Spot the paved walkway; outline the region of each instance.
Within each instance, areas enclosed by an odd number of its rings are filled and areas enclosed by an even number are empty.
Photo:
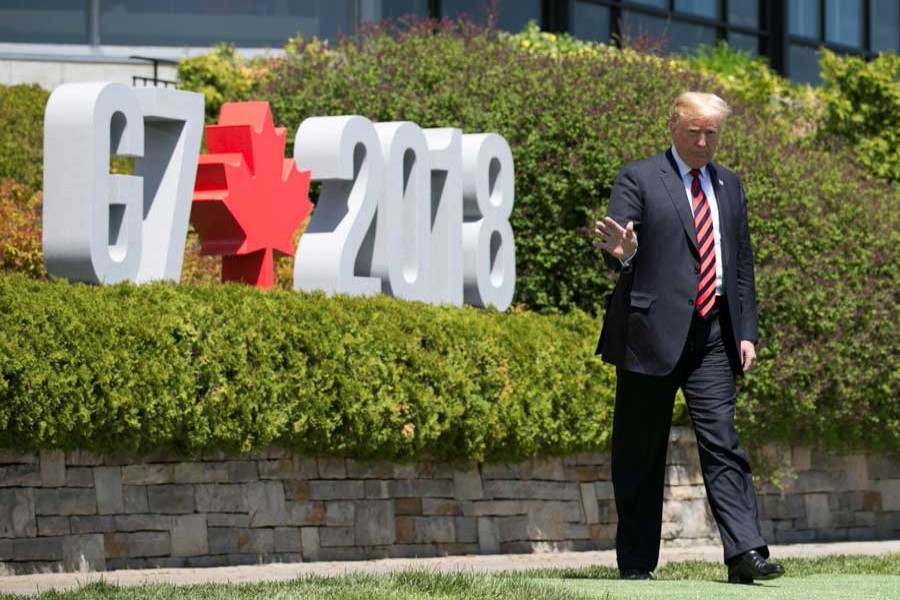
[[[193,584],[206,583],[241,583],[288,580],[307,575],[330,576],[352,573],[380,574],[411,569],[430,570],[438,572],[457,572],[461,571],[492,572],[545,568],[575,568],[596,565],[615,566],[615,552],[610,550],[587,552],[559,552],[513,555],[461,556],[414,559],[386,559],[365,561],[274,564],[196,569],[163,569],[127,570],[93,573],[59,573],[0,577],[0,593],[33,594],[54,589],[61,591],[77,588],[90,582],[103,580],[115,585],[130,586],[151,583]],[[888,541],[770,546],[774,558],[790,557],[807,558],[834,555],[877,555],[900,552],[900,540]],[[721,546],[702,546],[681,548],[662,548],[660,564],[691,560],[720,561],[722,557]]]

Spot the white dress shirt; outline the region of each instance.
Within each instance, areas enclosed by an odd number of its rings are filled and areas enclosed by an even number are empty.
[[[724,292],[722,252],[717,200],[707,166],[703,165],[700,169],[700,180],[701,186],[707,198],[711,213],[714,238],[716,281],[716,295],[721,296]],[[693,177],[690,173],[691,169],[681,158],[673,144],[671,149],[682,178],[688,204],[693,215],[693,200],[691,189]]]

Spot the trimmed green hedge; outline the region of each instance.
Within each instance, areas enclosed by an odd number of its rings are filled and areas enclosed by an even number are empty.
[[[614,396],[614,371],[592,356],[599,322],[579,311],[553,316],[431,306],[384,297],[348,298],[274,290],[267,292],[233,284],[208,286],[124,285],[104,287],[32,280],[21,275],[1,275],[0,280],[0,434],[0,447],[31,449],[62,447],[106,452],[169,449],[191,454],[206,450],[249,451],[274,442],[309,453],[366,458],[407,458],[426,455],[448,460],[518,460],[529,456],[562,454],[608,447]],[[758,381],[738,404],[737,424],[748,445],[773,440],[900,451],[896,425],[900,411],[895,400],[861,406],[859,412],[833,410],[809,417],[816,409],[775,380],[779,395],[760,398]],[[771,402],[781,411],[777,419],[763,419]],[[774,376],[765,356],[761,362],[764,382]],[[807,381],[807,387],[821,390],[822,382]]]
[[[174,449],[189,453],[213,449],[246,451],[275,442],[310,453],[393,458],[427,455],[454,460],[508,459],[604,446],[610,433],[613,372],[591,357],[597,324],[581,312],[557,317],[432,306],[380,297],[364,299],[278,291],[264,292],[238,285],[192,286],[150,285],[97,287],[31,280],[19,275],[0,276],[0,426],[0,447],[36,448],[63,447],[100,451]]]

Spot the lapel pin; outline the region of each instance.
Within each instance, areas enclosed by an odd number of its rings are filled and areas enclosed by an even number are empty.
[[[723,180],[719,179],[718,182],[720,186],[724,186],[724,184]]]

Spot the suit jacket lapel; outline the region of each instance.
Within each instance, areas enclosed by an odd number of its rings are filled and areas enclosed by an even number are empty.
[[[729,240],[728,232],[732,222],[731,206],[726,189],[722,181],[718,177],[717,171],[713,163],[709,163],[708,168],[716,196],[716,200],[719,216],[719,231],[723,264],[723,269],[727,261],[728,253],[726,252],[727,244]]]
[[[687,199],[683,181],[670,148],[665,154],[666,160],[662,162],[660,176],[683,226],[691,247],[695,254],[700,254],[697,246],[696,233],[693,221],[693,216]]]

